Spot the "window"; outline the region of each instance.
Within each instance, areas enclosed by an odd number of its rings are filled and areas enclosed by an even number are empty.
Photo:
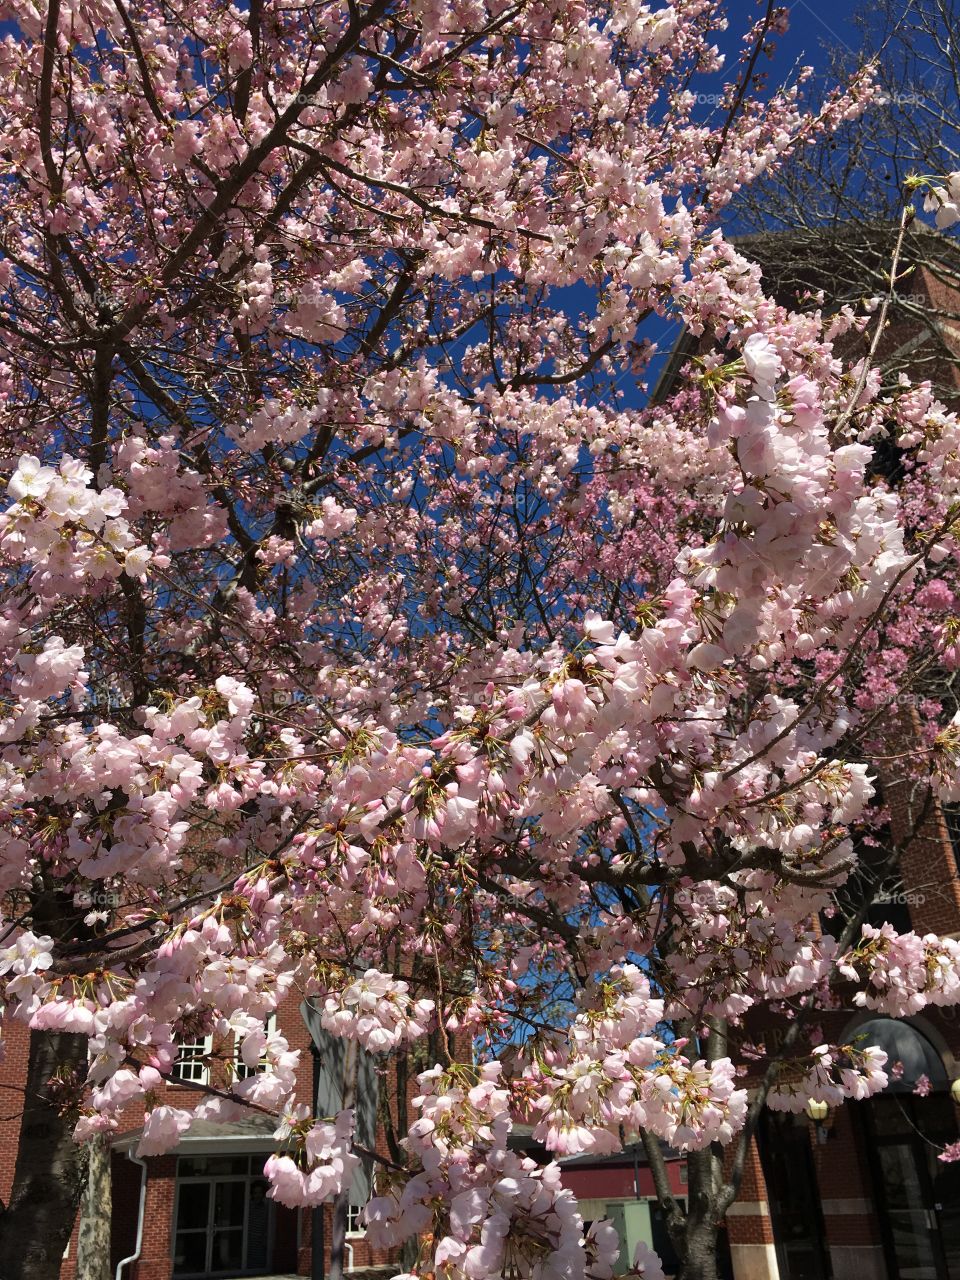
[[[235,1043],[234,1054],[234,1065],[235,1079],[240,1080],[246,1079],[254,1075],[268,1071],[271,1067],[265,1055],[262,1055],[256,1065],[252,1067],[246,1064],[241,1055],[242,1042],[238,1039]],[[275,1015],[271,1014],[265,1024],[265,1029],[268,1035],[275,1030],[276,1021]]]
[[[208,1036],[180,1042],[178,1056],[173,1065],[172,1074],[173,1079],[186,1082],[207,1084],[209,1080],[209,1068],[206,1060],[212,1049],[212,1036]]]
[[[347,1221],[346,1232],[347,1236],[361,1236],[365,1235],[365,1226],[362,1217],[365,1205],[351,1204],[347,1206]]]

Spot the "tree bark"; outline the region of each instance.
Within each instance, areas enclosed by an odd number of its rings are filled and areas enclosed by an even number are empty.
[[[712,1214],[708,1213],[696,1220],[688,1219],[685,1241],[686,1252],[681,1264],[676,1280],[718,1280],[717,1256],[718,1240],[718,1227]]]
[[[718,1280],[717,1253],[719,1226],[721,1215],[719,1201],[725,1188],[722,1173],[723,1154],[712,1146],[701,1150],[689,1152],[687,1156],[688,1204],[681,1240],[674,1239],[679,1246],[681,1265],[677,1280]]]
[[[63,1254],[69,1242],[84,1181],[86,1153],[72,1138],[73,1119],[54,1077],[63,1078],[69,1073],[82,1079],[87,1063],[87,1037],[59,1032],[32,1031],[21,1129],[10,1203],[0,1215],[0,1275],[7,1280],[58,1280]]]
[[[98,1135],[89,1142],[86,1184],[81,1202],[81,1213],[78,1244],[76,1280],[111,1280],[111,1218],[112,1206],[111,1149],[107,1135]]]

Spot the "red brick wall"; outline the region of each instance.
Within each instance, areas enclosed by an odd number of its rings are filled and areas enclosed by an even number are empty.
[[[814,1163],[824,1216],[824,1223],[828,1245],[878,1245],[880,1238],[875,1213],[868,1211],[863,1213],[847,1211],[857,1202],[872,1202],[872,1188],[865,1154],[850,1106],[831,1110],[824,1127],[827,1137],[822,1144],[814,1140],[814,1126],[810,1125]]]
[[[597,1168],[564,1168],[562,1175],[562,1185],[580,1198],[612,1200],[633,1198],[638,1194],[633,1166],[620,1166],[605,1165]],[[683,1179],[684,1161],[673,1158],[666,1166],[672,1192],[678,1197],[686,1197],[687,1189]],[[639,1197],[655,1197],[653,1178],[650,1168],[642,1164],[639,1169]]]
[[[0,1200],[8,1204],[13,1182],[23,1103],[24,1084],[26,1080],[29,1051],[29,1032],[23,1023],[11,1017],[4,1019],[2,1044],[2,1060],[0,1064]]]
[[[765,1244],[773,1242],[772,1224],[769,1214],[767,1190],[756,1140],[751,1139],[745,1162],[743,1178],[737,1201],[727,1219],[728,1240],[731,1246],[743,1244]]]
[[[894,841],[904,846],[898,863],[913,927],[920,934],[931,932],[950,935],[960,932],[960,877],[950,836],[938,805],[926,803],[926,785],[915,781],[903,765],[893,761],[880,773],[883,795],[890,812],[890,827]],[[891,721],[889,737],[892,744],[910,745],[920,734],[913,708],[901,708],[899,718]]]

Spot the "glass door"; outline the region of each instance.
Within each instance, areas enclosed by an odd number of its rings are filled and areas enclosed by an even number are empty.
[[[260,1177],[251,1180],[246,1212],[246,1266],[252,1273],[270,1271],[270,1249],[271,1203],[267,1198],[268,1182]]]
[[[932,1173],[934,1208],[938,1223],[946,1267],[946,1273],[950,1280],[960,1280],[960,1163],[944,1163],[934,1158],[934,1166]]]
[[[896,1274],[904,1280],[944,1280],[939,1258],[937,1225],[932,1203],[911,1141],[881,1143],[876,1150],[878,1175],[883,1191],[885,1214],[892,1252],[896,1263]]]
[[[174,1275],[203,1275],[208,1269],[208,1241],[212,1182],[186,1182],[178,1181],[175,1243],[174,1250]]]
[[[960,1168],[937,1160],[941,1147],[955,1140],[956,1126],[949,1094],[936,1093],[924,1098],[908,1095],[885,1095],[863,1104],[868,1119],[869,1148],[874,1151],[873,1167],[890,1274],[904,1280],[960,1280]]]
[[[210,1233],[211,1254],[208,1269],[211,1274],[232,1272],[237,1273],[246,1269],[244,1257],[244,1230],[247,1183],[243,1181],[217,1181],[212,1184],[213,1216]]]
[[[271,1207],[266,1195],[268,1185],[259,1170],[262,1159],[253,1158],[258,1172],[252,1172],[250,1157],[201,1157],[181,1159],[178,1168],[173,1273],[175,1277],[208,1277],[264,1274],[270,1270]]]
[[[826,1239],[819,1193],[810,1142],[809,1127],[804,1116],[765,1110],[761,1122],[759,1145],[781,1280],[826,1280],[830,1273],[825,1244]]]

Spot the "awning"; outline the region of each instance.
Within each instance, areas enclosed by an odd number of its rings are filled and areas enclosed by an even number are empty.
[[[279,1123],[279,1117],[253,1115],[234,1122],[219,1123],[205,1120],[195,1120],[188,1131],[180,1139],[172,1154],[184,1155],[270,1152],[278,1148],[278,1144],[273,1135]],[[139,1128],[119,1135],[111,1144],[114,1150],[123,1151],[136,1148],[140,1141],[143,1130]]]

